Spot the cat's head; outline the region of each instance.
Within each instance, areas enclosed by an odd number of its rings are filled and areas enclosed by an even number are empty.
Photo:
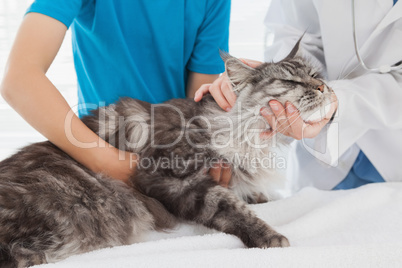
[[[242,109],[254,109],[258,110],[262,107],[268,107],[268,102],[274,98],[283,104],[290,101],[298,109],[303,120],[307,122],[312,122],[319,121],[324,118],[330,106],[332,90],[328,87],[316,68],[301,56],[299,50],[301,37],[288,56],[279,62],[264,63],[255,68],[250,67],[238,59],[226,54],[222,54],[222,57],[225,62],[226,72],[238,97],[237,101],[242,103]]]

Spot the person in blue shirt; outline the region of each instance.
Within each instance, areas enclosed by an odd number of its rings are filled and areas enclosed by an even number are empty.
[[[121,97],[130,97],[153,103],[158,103],[174,98],[193,97],[196,90],[203,84],[213,82],[224,70],[224,65],[219,55],[219,50],[228,51],[228,39],[230,8],[230,0],[161,0],[157,1],[137,0],[128,1],[62,0],[37,0],[29,7],[20,28],[10,54],[6,71],[1,87],[1,92],[6,101],[29,123],[52,142],[82,164],[96,172],[103,172],[114,178],[126,181],[135,168],[128,154],[108,145],[81,122],[80,118],[88,113],[92,109],[115,102]],[[46,73],[58,51],[68,28],[72,29],[74,62],[78,80],[78,117],[72,113],[71,109],[57,89],[46,77]],[[67,130],[64,125],[67,118],[71,118],[71,127]]]

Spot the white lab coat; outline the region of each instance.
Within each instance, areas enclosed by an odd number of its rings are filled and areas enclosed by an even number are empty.
[[[358,63],[354,48],[352,25],[351,0],[273,0],[265,20],[271,45],[266,48],[265,59],[277,61],[285,57],[303,33],[307,30],[302,42],[304,54],[323,66],[329,84],[335,92],[339,101],[339,105],[334,122],[328,125],[315,139],[306,139],[294,143],[289,155],[288,168],[288,176],[291,180],[295,190],[305,186],[313,186],[323,189],[331,189],[344,179],[361,149],[386,181],[402,181],[402,72],[385,74],[371,73],[364,70]],[[402,0],[394,6],[392,0],[356,0],[356,32],[362,58],[368,67],[379,67],[384,64],[394,64],[402,59]]]

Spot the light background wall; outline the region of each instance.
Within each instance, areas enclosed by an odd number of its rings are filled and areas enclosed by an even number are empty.
[[[271,0],[232,0],[231,22],[230,29],[230,53],[234,56],[259,60],[263,60],[264,32],[263,20]],[[30,143],[44,140],[46,139],[28,125],[17,113],[12,110],[4,100],[0,97],[0,161],[21,147]],[[0,75],[3,76],[6,61],[19,25],[23,18],[25,11],[33,0],[0,0]],[[72,59],[71,38],[71,32],[68,31],[65,39],[59,53],[47,74],[49,78],[61,92],[71,106],[74,106],[77,102],[76,89],[76,78]]]

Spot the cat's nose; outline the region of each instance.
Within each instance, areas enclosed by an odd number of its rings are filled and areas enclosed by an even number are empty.
[[[319,86],[318,85],[317,90],[318,90],[323,93],[324,91],[325,85],[323,84]]]

